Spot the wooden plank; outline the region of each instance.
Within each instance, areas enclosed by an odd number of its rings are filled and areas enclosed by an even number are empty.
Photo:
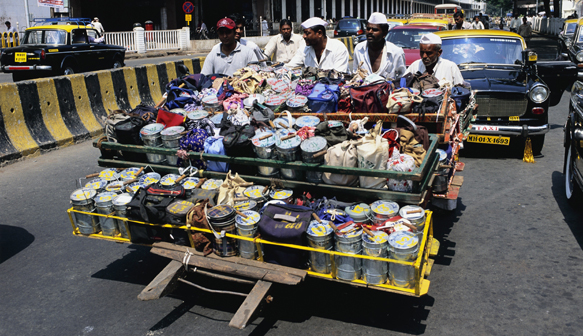
[[[219,260],[211,258],[203,257],[196,255],[192,255],[188,263],[191,266],[199,267],[251,279],[271,281],[274,282],[287,285],[296,285],[302,281],[301,277],[283,272],[270,270],[263,268],[236,264],[225,260]],[[176,260],[183,260],[184,253],[160,248],[153,248],[151,251],[152,253]]]
[[[246,259],[239,257],[221,257],[214,254],[210,254],[205,257],[219,260],[232,262],[238,264],[263,268],[270,270],[278,271],[283,272],[301,277],[304,280],[308,273],[304,270],[268,263],[263,262],[255,260]],[[166,242],[155,242],[152,246],[156,248],[163,248],[176,251],[182,252],[186,252],[187,247],[174,244]],[[203,256],[203,253],[189,249],[190,252],[196,255]]]
[[[270,282],[259,280],[255,285],[252,290],[231,320],[229,324],[230,327],[241,329],[245,328],[249,320],[252,316],[267,293],[273,283]]]
[[[138,296],[138,299],[144,301],[158,299],[171,292],[175,287],[177,283],[177,279],[184,273],[184,268],[182,263],[172,259],[169,264],[146,286]]]
[[[452,182],[451,185],[459,187],[461,187],[464,181],[464,177],[459,175],[455,175]]]
[[[459,172],[463,171],[465,167],[465,164],[462,162],[457,162],[456,165],[456,171]]]

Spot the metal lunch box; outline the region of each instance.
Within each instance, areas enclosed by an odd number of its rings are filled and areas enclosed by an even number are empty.
[[[109,182],[112,181],[114,181],[118,179],[120,175],[117,170],[118,169],[112,168],[108,168],[103,170],[99,173],[98,177],[104,179]]]
[[[118,194],[123,192],[124,188],[124,182],[120,181],[114,181],[112,182],[111,182],[106,186],[105,191],[110,192],[118,193]]]
[[[308,101],[307,97],[300,95],[298,95],[291,98],[286,101],[286,104],[291,111],[299,111],[303,110]]]
[[[257,212],[248,210],[241,212],[247,217],[245,218],[240,215],[236,215],[235,219],[237,230],[238,235],[251,238],[255,237],[257,230],[259,221],[261,217]],[[255,259],[257,254],[256,245],[252,241],[240,240],[238,241],[239,247],[239,254],[242,258],[249,259]]]
[[[436,151],[439,156],[439,167],[437,170],[432,187],[433,187],[433,192],[438,194],[447,192],[448,187],[448,181],[450,172],[450,168],[446,167],[447,163],[447,152],[441,149],[437,149]]]
[[[350,281],[360,279],[362,274],[362,259],[344,256],[335,255],[335,262],[332,270],[334,278]],[[335,234],[335,250],[347,254],[353,254],[357,255],[362,253],[362,229],[355,226],[350,226],[347,228],[354,227],[354,229],[345,233],[339,232]]]
[[[422,207],[414,205],[407,205],[400,209],[399,214],[402,218],[409,220],[411,224],[415,226],[417,230],[417,235],[420,241],[422,240],[424,228],[425,228],[425,224],[426,218],[424,209]]]
[[[389,235],[382,231],[374,231],[372,237],[364,232],[363,234],[362,239],[363,249],[363,255],[382,258],[386,258],[388,254],[387,248]],[[369,284],[384,284],[387,280],[388,265],[386,261],[380,261],[367,259],[363,259],[363,280]]]
[[[262,105],[265,101],[265,96],[264,96],[261,94],[252,94],[243,100],[244,107],[249,109],[253,107],[255,101],[256,102]]]
[[[272,200],[278,200],[291,204],[293,203],[293,190],[287,189],[281,189],[279,190],[272,190],[269,195]]]
[[[265,105],[273,110],[278,107],[286,101],[285,97],[284,97],[280,95],[272,95],[265,101]]]
[[[372,218],[373,224],[377,225],[382,223],[388,219],[393,217],[397,215],[399,210],[399,205],[395,202],[384,200],[378,200],[371,204],[371,208]]]
[[[310,223],[307,229],[307,235],[309,246],[316,249],[330,250],[334,247],[333,231],[329,221],[323,220],[319,222],[313,219]],[[330,254],[316,252],[314,251],[310,251],[310,259],[309,257],[311,271],[326,274],[332,273],[332,259]]]
[[[255,152],[258,158],[265,159],[277,159],[277,153],[275,149],[275,134],[272,132],[258,132],[251,140]],[[260,175],[266,176],[270,176],[275,174],[280,170],[276,167],[262,166],[258,166],[258,170]]]
[[[192,194],[195,188],[198,184],[200,180],[199,178],[195,177],[187,177],[181,181],[181,183],[185,190],[186,197],[188,198],[193,195]]]
[[[200,120],[205,118],[209,116],[209,113],[206,111],[202,110],[198,110],[196,111],[190,112],[187,114],[187,118],[190,120]]]
[[[99,214],[106,215],[110,215],[114,212],[113,209],[113,201],[118,195],[113,192],[103,192],[96,195],[94,199],[96,209]],[[110,218],[99,216],[98,218],[103,235],[108,236],[116,236],[119,232],[114,218]]]
[[[179,176],[181,175],[173,174],[167,174],[160,179],[160,185],[165,188],[170,188],[176,184],[176,180],[181,177]]]
[[[202,99],[203,106],[205,110],[207,110],[211,109],[215,111],[222,110],[222,104],[221,104],[216,96],[207,96]]]
[[[397,260],[410,262],[415,261],[419,248],[419,238],[414,234],[407,231],[398,231],[391,234],[388,239],[389,247],[389,258]],[[415,267],[412,265],[405,265],[393,263],[389,263],[388,279],[391,285],[403,288],[413,288],[415,284]]]
[[[207,179],[209,180],[205,181],[201,187],[201,189],[210,190],[215,190],[219,189],[223,182],[223,180],[217,179]]]
[[[314,116],[304,116],[297,118],[296,123],[296,124],[299,128],[306,127],[315,127],[320,123],[320,119],[318,117]]]
[[[98,193],[105,191],[105,189],[108,183],[105,179],[101,178],[96,178],[91,180],[85,184],[84,189],[88,189],[95,190],[97,194]]]
[[[246,188],[243,192],[244,197],[245,196],[251,200],[256,202],[258,207],[261,207],[263,203],[267,202],[267,195],[263,193],[265,186],[257,185],[253,185],[255,186],[250,186]]]
[[[143,168],[139,176],[136,176],[137,172],[141,170],[141,168],[135,167],[131,167],[124,170],[120,173],[120,177],[123,182],[133,180],[140,177],[143,173]]]
[[[299,136],[295,135],[290,138],[287,137],[290,135],[280,136],[276,135],[276,140],[275,144],[277,153],[279,159],[286,162],[290,162],[299,161],[298,155],[300,147],[302,141]],[[299,170],[287,169],[282,168],[281,171],[282,178],[296,180],[300,180],[302,176],[302,171]]]
[[[362,223],[366,224],[370,223],[371,219],[371,211],[370,206],[364,203],[359,203],[361,204],[356,204],[345,208],[345,213],[352,218],[355,223]]]
[[[95,189],[87,189],[81,188],[81,189],[74,190],[70,196],[70,201],[74,210],[91,213],[95,211],[94,198],[97,193]],[[100,231],[99,221],[95,216],[73,212],[71,212],[74,222],[80,233],[85,235],[94,234]]]
[[[128,193],[133,196],[136,193],[139,188],[141,188],[145,189],[147,186],[146,184],[138,182],[135,182],[128,185],[126,185],[125,190]]]
[[[258,210],[258,206],[257,208],[258,203],[256,201],[252,200],[248,200],[246,201],[242,201],[236,202],[234,206],[236,211],[248,211],[246,210],[256,211]]]
[[[236,234],[235,217],[235,211],[233,207],[225,204],[221,205],[218,205],[208,210],[209,223],[215,231],[219,233],[222,231],[232,234]],[[235,238],[222,237],[213,239],[213,247],[214,253],[220,256],[233,256],[237,255],[237,241]]]
[[[160,132],[164,129],[165,125],[160,123],[155,123],[144,126],[140,131],[140,136],[142,140],[146,146],[155,147],[163,147]],[[150,163],[159,163],[164,162],[165,156],[160,154],[154,154],[146,153],[147,158]]]
[[[296,119],[292,117],[293,118],[286,118],[278,117],[273,120],[273,122],[275,125],[277,129],[284,128],[284,129],[288,129],[293,128],[293,127],[295,123]],[[291,126],[290,123],[290,119],[291,121]]]
[[[127,218],[126,209],[127,211],[127,204],[132,200],[132,196],[128,193],[121,194],[113,200],[113,207],[115,211],[115,216],[120,217]],[[128,230],[127,221],[121,220],[119,219],[115,219],[115,222],[120,233],[122,238],[129,238]]]
[[[182,134],[186,129],[182,126],[172,126],[174,127],[169,127],[160,132],[162,141],[164,147],[169,149],[173,149],[177,151],[180,147],[180,140],[184,134]],[[168,163],[168,165],[175,166],[177,165],[178,157],[176,154],[171,155],[166,155],[165,157]]]
[[[325,138],[320,136],[315,136],[305,140],[301,143],[302,157],[303,162],[308,163],[315,163],[324,164],[325,160],[325,155],[327,151],[328,147],[327,142]],[[311,171],[309,170],[305,172],[305,177],[308,182],[317,183],[321,183],[323,172]]]
[[[151,172],[149,173],[147,173],[140,177],[139,181],[138,182],[147,186],[159,182],[161,178],[161,176],[159,173]]]

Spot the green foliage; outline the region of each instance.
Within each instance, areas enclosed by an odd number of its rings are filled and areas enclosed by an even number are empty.
[[[488,14],[495,15],[500,15],[500,11],[502,8],[503,13],[510,12],[512,11],[514,5],[514,1],[512,0],[486,0],[487,6],[487,10]]]

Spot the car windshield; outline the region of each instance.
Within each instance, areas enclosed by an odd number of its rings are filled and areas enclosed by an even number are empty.
[[[339,21],[338,25],[338,29],[354,29],[358,30],[361,29],[360,21],[355,19],[353,20],[343,20]]]
[[[575,22],[571,23],[568,23],[565,32],[565,34],[574,34],[574,33],[576,29],[577,23]]]
[[[467,63],[509,64],[516,64],[516,61],[522,61],[522,45],[520,39],[508,37],[472,37],[474,38],[444,39],[442,42],[442,57],[458,64]]]
[[[27,30],[23,40],[23,44],[67,44],[67,32],[63,30]]]
[[[427,29],[405,29],[391,30],[387,35],[386,40],[393,43],[397,46],[402,48],[413,49],[418,49],[420,40],[423,35],[437,31],[439,29],[433,29],[429,28]]]

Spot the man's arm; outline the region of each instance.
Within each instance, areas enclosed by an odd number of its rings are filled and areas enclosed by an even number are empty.
[[[399,53],[395,56],[393,67],[394,67],[395,76],[396,78],[401,77],[405,73],[407,69],[406,67],[405,54],[402,48],[401,48]]]
[[[276,49],[277,44],[277,40],[279,37],[279,35],[276,35],[270,39],[268,43],[265,47],[265,54],[269,59],[273,55]]]
[[[209,75],[215,73],[214,68],[214,64],[212,55],[214,50],[214,47],[209,54],[207,56],[204,61],[202,71],[201,69],[201,74],[205,75]]]
[[[342,43],[343,48],[340,49],[335,58],[334,64],[333,68],[340,72],[348,73],[349,71],[349,54],[347,49],[345,45],[343,44]]]
[[[286,64],[284,65],[288,68],[294,68],[300,66],[304,66],[305,58],[305,50],[307,47],[302,49],[298,49],[295,54],[290,61]]]

